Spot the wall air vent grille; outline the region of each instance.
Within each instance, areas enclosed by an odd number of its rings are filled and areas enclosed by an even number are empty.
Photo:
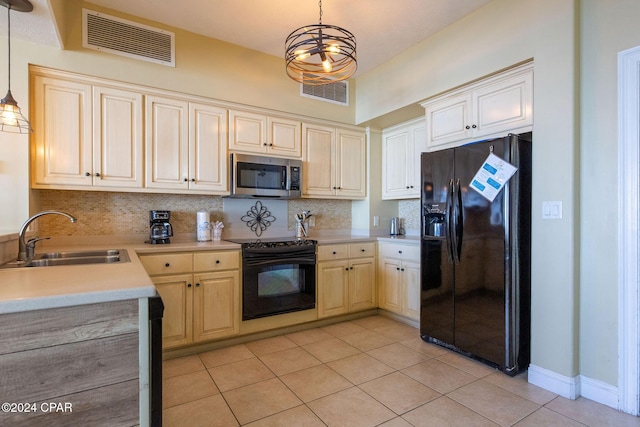
[[[301,96],[313,98],[328,102],[334,103],[346,106],[349,105],[348,99],[349,89],[347,81],[340,81],[322,85],[310,85],[300,84],[300,92]]]
[[[83,8],[83,47],[170,66],[175,66],[175,33],[151,27],[89,10]]]

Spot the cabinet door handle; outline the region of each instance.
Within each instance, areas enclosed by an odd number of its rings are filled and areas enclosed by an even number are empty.
[[[470,129],[470,126],[466,125],[468,126],[465,126],[465,129],[468,129],[466,130]]]
[[[472,125],[472,128],[475,128],[473,129],[477,128],[477,125],[473,124],[475,125]]]
[[[187,285],[188,288],[191,288],[192,286],[191,282],[190,284],[189,282]]]
[[[191,182],[195,182],[196,180],[197,179],[193,178],[192,177]]]
[[[100,173],[96,173],[95,175],[96,177],[100,177],[101,176]]]
[[[346,266],[345,271],[349,271],[349,267],[347,267]]]
[[[400,271],[400,268],[398,267],[395,269],[398,271]]]
[[[266,147],[269,145],[265,142],[264,144],[263,142],[263,146]]]
[[[92,175],[91,174],[90,172],[86,172],[85,175],[86,176],[88,177]]]
[[[188,178],[186,177],[184,177],[183,181],[186,182],[188,182]]]
[[[196,283],[196,287],[200,287],[200,283]]]
[[[168,263],[165,263],[165,267],[170,267],[170,263],[166,262]]]

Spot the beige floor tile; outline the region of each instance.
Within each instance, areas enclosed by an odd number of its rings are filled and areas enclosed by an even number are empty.
[[[577,421],[592,427],[636,427],[640,426],[640,418],[625,414],[614,409],[581,397],[575,400],[570,400],[562,397],[558,397],[544,406],[553,411],[557,412]]]
[[[194,372],[206,369],[197,355],[192,355],[163,361],[162,373],[163,378],[168,378]]]
[[[232,411],[240,423],[243,425],[297,406],[302,403],[279,379],[274,378],[265,381],[224,392],[223,395]]]
[[[294,348],[267,354],[260,357],[263,363],[277,375],[279,376],[304,369],[314,366],[321,365],[320,361],[302,348],[298,347],[294,347]]]
[[[220,393],[207,371],[203,370],[183,375],[169,378],[163,380],[163,408],[167,408],[199,399]]]
[[[497,424],[445,396],[443,396],[424,405],[404,415],[403,418],[416,427],[431,427],[438,426],[461,427],[495,427],[499,425]]]
[[[273,372],[269,369],[257,358],[252,358],[212,368],[208,370],[215,383],[222,392],[262,381],[274,377]]]
[[[401,323],[397,321],[387,317],[380,315],[375,315],[371,316],[365,317],[358,319],[352,321],[352,322],[364,328],[372,330],[377,328],[395,325],[401,325]]]
[[[417,337],[402,341],[401,340],[401,344],[420,352],[428,356],[433,357],[437,357],[446,354],[451,351],[442,347],[425,341],[421,337]]]
[[[308,402],[328,395],[351,387],[354,385],[330,368],[324,365],[321,365],[279,377],[303,402]]]
[[[436,359],[430,359],[421,363],[402,370],[402,372],[418,381],[439,392],[445,394],[465,385],[477,380],[477,377],[446,364]]]
[[[366,352],[370,355],[388,365],[396,369],[403,369],[422,362],[428,360],[428,356],[398,343],[394,343],[387,346],[382,347]]]
[[[579,427],[584,425],[578,422],[546,408],[542,407],[514,425],[518,427],[537,427],[541,426],[548,427],[568,427],[572,426]]]
[[[310,408],[323,422],[329,426],[349,427],[354,426],[376,426],[395,417],[393,412],[356,387],[354,387],[311,402],[307,404]]]
[[[401,417],[397,417],[393,419],[382,424],[380,424],[380,427],[412,427],[412,425]]]
[[[452,352],[447,352],[449,353],[437,357],[437,359],[443,362],[469,373],[477,378],[481,378],[499,371],[485,364],[465,356]]]
[[[257,356],[261,356],[270,353],[287,349],[292,348],[298,346],[292,341],[284,336],[278,336],[269,338],[247,343],[246,346]]]
[[[339,338],[362,351],[367,351],[394,343],[393,341],[375,332],[368,330],[347,335],[346,335]]]
[[[338,338],[332,338],[332,339],[302,346],[304,349],[324,363],[330,362],[336,360],[361,353],[361,351]]]
[[[351,382],[357,385],[391,373],[395,370],[388,366],[366,354],[362,353],[354,356],[330,362],[327,365]]]
[[[497,372],[484,377],[483,379],[502,388],[540,405],[543,405],[549,402],[558,396],[558,395],[529,383],[528,384],[526,372],[515,377],[511,377],[501,372]]]
[[[206,368],[209,368],[248,359],[255,357],[255,355],[244,345],[238,345],[202,353],[198,355]]]
[[[368,394],[399,415],[403,414],[441,396],[439,393],[417,381],[399,372],[395,372],[360,385],[359,387]]]
[[[352,322],[340,322],[320,328],[324,331],[336,337],[340,337],[351,334],[359,332],[365,331],[366,329]]]
[[[285,426],[308,427],[324,427],[325,425],[309,408],[304,405],[301,405],[296,407],[279,413],[248,424],[246,426],[255,427],[281,427]]]
[[[309,344],[334,338],[334,336],[319,328],[316,328],[284,335],[299,346],[303,346]]]
[[[220,394],[212,396],[176,406],[163,410],[163,427],[227,427],[239,425],[236,419]]]
[[[408,325],[402,324],[397,322],[393,322],[395,323],[371,329],[375,332],[395,342],[412,339],[420,336],[419,330],[415,328]]]
[[[540,408],[540,406],[532,402],[518,396],[495,385],[482,380],[479,380],[459,388],[448,394],[447,396],[470,409],[499,424],[505,426],[510,426],[524,418]]]

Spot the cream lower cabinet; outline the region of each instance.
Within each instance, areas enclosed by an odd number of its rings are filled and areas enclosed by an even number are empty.
[[[209,251],[190,253],[143,254],[139,256],[142,263],[155,284],[165,306],[163,321],[163,348],[167,349],[231,336],[238,333],[240,320],[240,284],[239,279],[240,255],[239,251]]]
[[[421,301],[420,280],[420,250],[418,245],[378,242],[378,259],[379,307],[394,313],[416,320],[420,320],[420,305]]]
[[[302,126],[303,142],[303,185],[302,196],[313,198],[348,199],[363,199],[366,195],[366,137],[364,132],[305,123]]]
[[[318,297],[318,317],[322,318],[369,309],[376,307],[375,249],[375,242],[346,244],[324,245],[318,245],[317,283]]]

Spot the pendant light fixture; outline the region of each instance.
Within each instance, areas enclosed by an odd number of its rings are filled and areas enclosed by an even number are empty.
[[[31,12],[34,6],[27,0],[0,0],[0,5],[4,6],[8,9],[7,19],[8,59],[8,91],[4,98],[0,100],[0,131],[18,133],[29,133],[33,131],[29,122],[22,114],[17,102],[13,97],[11,93],[11,33],[10,16],[12,10],[23,12]]]
[[[285,40],[285,52],[286,70],[289,77],[298,82],[309,85],[324,85],[347,79],[353,75],[357,69],[356,48],[356,40],[354,35],[347,30],[336,26],[322,24],[322,0],[319,0],[319,24],[310,25],[296,29]]]

